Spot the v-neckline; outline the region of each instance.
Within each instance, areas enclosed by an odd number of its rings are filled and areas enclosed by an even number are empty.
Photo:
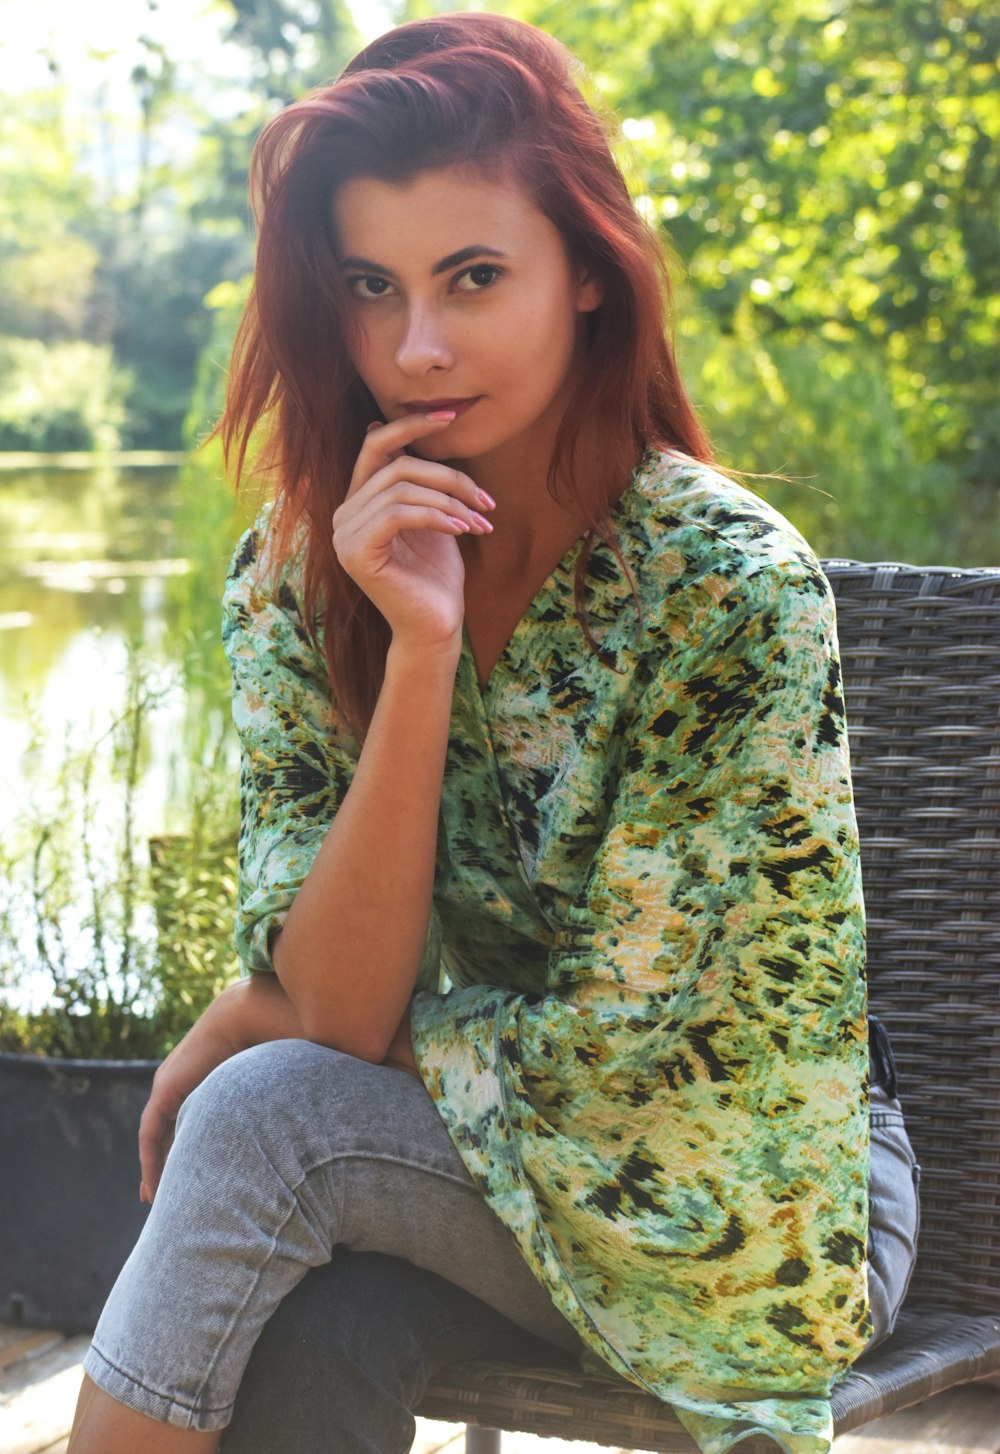
[[[494,686],[498,668],[505,662],[529,618],[533,616],[542,596],[549,592],[557,577],[565,573],[571,566],[575,569],[575,561],[587,533],[585,529],[569,546],[548,572],[526,606],[496,658],[491,665],[485,681],[481,680],[470,636],[463,621],[463,649],[468,655],[472,670],[472,677],[484,705]],[[613,526],[625,503],[634,490],[649,456],[648,451],[622,491],[609,508],[609,517]]]
[[[579,536],[546,575],[516,621],[507,639],[491,664],[485,680],[480,677],[479,668],[467,626],[463,622],[463,648],[468,654],[472,669],[472,673],[480,698],[484,703],[491,694],[500,667],[505,663],[529,619],[533,617],[541,601],[549,596],[557,578],[571,566],[580,547],[583,536]]]

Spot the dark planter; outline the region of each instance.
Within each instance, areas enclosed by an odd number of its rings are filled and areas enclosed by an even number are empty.
[[[148,1208],[139,1202],[138,1126],[158,1062],[64,1060],[0,1053],[0,1320],[76,1332],[92,1330],[108,1294],[143,1225]]]

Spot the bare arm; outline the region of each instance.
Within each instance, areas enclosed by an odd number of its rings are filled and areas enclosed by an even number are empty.
[[[406,455],[405,447],[446,426],[453,416],[412,415],[372,429],[361,452],[348,498],[334,515],[334,544],[341,562],[383,614],[393,631],[382,690],[352,781],[319,852],[272,947],[275,969],[310,1039],[376,1062],[383,1061],[403,1019],[424,949],[432,897],[439,804],[464,610],[464,569],[456,538],[466,532],[487,533],[491,528],[478,511],[492,506],[467,476],[447,466]]]
[[[425,942],[431,906],[438,813],[458,646],[419,657],[391,647],[383,689],[352,783],[273,948],[276,972],[301,1016],[306,1037],[371,1061],[382,1061],[412,993]]]
[[[221,992],[156,1071],[149,1101],[142,1115],[139,1136],[141,1176],[140,1199],[152,1203],[173,1138],[176,1120],[182,1103],[215,1068],[240,1051],[275,1040],[308,1038],[297,1010],[274,975],[258,974],[230,985]],[[411,1047],[409,1012],[406,1008],[387,1049],[385,1063],[419,1076]]]

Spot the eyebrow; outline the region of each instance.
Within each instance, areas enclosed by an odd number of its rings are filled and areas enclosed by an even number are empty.
[[[431,269],[432,275],[439,275],[476,257],[490,257],[506,259],[508,255],[498,249],[486,245],[474,244],[448,255],[435,264]],[[340,265],[343,269],[352,269],[363,270],[391,277],[393,271],[376,262],[357,256],[350,256],[342,259]]]

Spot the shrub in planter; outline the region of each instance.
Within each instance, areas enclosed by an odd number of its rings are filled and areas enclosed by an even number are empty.
[[[0,1193],[0,1319],[80,1331],[92,1327],[115,1277],[140,1230],[146,1209],[138,1201],[137,1127],[157,1063],[237,970],[231,944],[231,912],[235,893],[236,837],[231,810],[220,790],[220,751],[206,764],[190,800],[182,832],[150,841],[148,854],[136,841],[136,804],[144,728],[156,696],[132,669],[124,711],[102,743],[73,759],[66,758],[45,808],[27,807],[0,829]]]

